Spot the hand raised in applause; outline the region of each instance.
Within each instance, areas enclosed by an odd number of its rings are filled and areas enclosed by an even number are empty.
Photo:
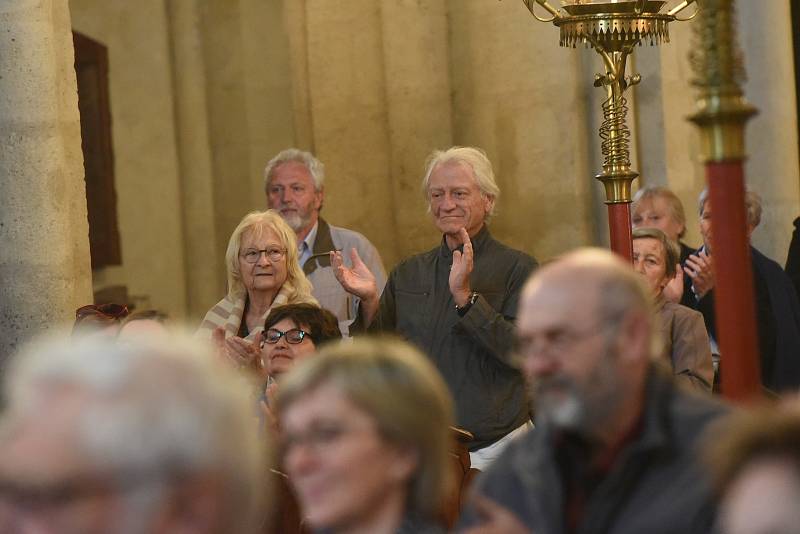
[[[707,255],[705,251],[700,251],[699,253],[690,255],[687,259],[685,269],[692,281],[694,291],[698,298],[702,298],[715,286],[715,277],[713,267],[713,260],[711,256]]]
[[[348,268],[344,263],[342,251],[331,251],[330,258],[335,276],[338,281],[347,292],[361,299],[367,325],[371,322],[377,312],[379,303],[379,295],[375,277],[361,259],[356,249],[352,247],[350,254],[352,268]]]
[[[533,534],[522,523],[516,515],[506,508],[487,498],[475,495],[472,500],[472,504],[481,523],[473,527],[466,530],[461,534]]]
[[[227,361],[238,368],[249,368],[257,371],[261,351],[260,346],[261,334],[252,342],[237,336],[232,336],[225,339],[225,333],[223,327],[219,327],[214,330],[212,336],[219,353]]]
[[[460,307],[465,305],[472,291],[470,284],[470,275],[473,269],[473,260],[474,254],[472,244],[466,229],[462,228],[459,233],[459,236],[463,245],[463,253],[457,250],[453,250],[452,265],[449,277],[449,288],[456,304]]]
[[[663,290],[662,294],[666,301],[674,303],[680,303],[684,292],[684,272],[679,262],[676,266],[676,274],[667,284]]]

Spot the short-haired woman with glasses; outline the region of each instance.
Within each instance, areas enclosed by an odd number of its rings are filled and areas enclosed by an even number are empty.
[[[295,234],[275,210],[252,212],[246,215],[235,229],[229,241],[225,257],[228,283],[228,294],[207,313],[198,330],[198,335],[214,340],[224,354],[239,366],[257,369],[259,364],[261,332],[266,318],[273,307],[285,304],[307,303],[316,304],[316,300],[311,296],[311,286],[298,262],[298,252]]]
[[[261,345],[261,367],[267,378],[261,407],[267,424],[277,431],[277,418],[272,409],[272,404],[278,390],[278,380],[299,361],[315,353],[323,344],[342,339],[337,317],[331,312],[314,305],[302,303],[276,307],[269,314],[265,322]]]
[[[338,319],[329,311],[310,304],[293,304],[273,308],[265,322],[262,340],[262,367],[270,378],[275,379],[289,370],[295,362],[315,352],[322,344],[341,339],[341,333],[338,326]]]

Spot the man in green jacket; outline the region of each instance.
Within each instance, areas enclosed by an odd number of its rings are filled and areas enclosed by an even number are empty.
[[[353,269],[344,266],[342,253],[334,254],[332,261],[337,277],[347,291],[359,297],[361,302],[359,317],[354,326],[368,327],[370,331],[393,331],[413,342],[433,360],[446,381],[455,400],[457,424],[475,435],[469,446],[473,467],[485,468],[512,438],[530,428],[530,414],[522,375],[510,360],[518,298],[523,284],[536,265],[533,257],[496,241],[489,232],[488,222],[500,192],[490,162],[483,151],[469,147],[454,147],[444,151],[435,151],[429,159],[422,186],[434,224],[443,235],[440,245],[427,252],[413,256],[400,263],[392,272],[382,294],[378,291],[372,274],[356,254],[352,256]]]

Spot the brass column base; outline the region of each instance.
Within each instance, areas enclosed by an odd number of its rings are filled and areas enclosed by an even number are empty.
[[[595,178],[603,183],[606,195],[606,204],[612,204],[627,203],[631,202],[632,196],[631,192],[632,186],[632,182],[640,175],[636,172],[632,171],[606,173],[605,171],[595,176]]]

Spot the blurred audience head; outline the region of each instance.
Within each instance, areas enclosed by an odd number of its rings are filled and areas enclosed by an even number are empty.
[[[659,346],[653,326],[651,295],[643,279],[615,254],[601,249],[580,249],[542,267],[530,278],[523,291],[518,314],[516,358],[529,381],[537,419],[591,438],[606,434],[620,420],[640,410],[647,369]]]
[[[713,244],[713,237],[711,224],[712,216],[712,205],[708,189],[703,189],[698,198],[698,207],[700,219],[700,231],[707,251],[711,251]],[[753,191],[745,190],[745,208],[748,236],[749,238],[761,222],[762,210],[762,200],[759,194]]]
[[[157,337],[162,338],[168,335],[168,330],[166,326],[168,316],[164,313],[157,310],[150,309],[135,312],[130,314],[123,320],[118,335],[118,339],[139,338],[148,338]]]
[[[91,304],[80,307],[75,312],[75,319],[72,331],[74,335],[83,337],[96,335],[113,337],[118,334],[123,319],[128,316],[129,312],[127,306],[113,303],[105,304]]]
[[[159,345],[94,338],[72,340],[61,338],[31,345],[13,360],[5,377],[6,408],[0,421],[0,532],[74,534],[204,533],[251,532],[259,521],[260,487],[264,478],[264,446],[258,439],[248,384],[193,341],[171,338]]]
[[[314,529],[337,531],[389,531],[397,528],[403,516],[434,518],[448,489],[450,469],[448,459],[452,405],[446,386],[434,366],[412,346],[399,340],[361,338],[349,343],[330,345],[316,357],[303,361],[283,380],[277,399],[277,407],[282,425],[282,446],[284,467],[297,492],[305,516]]]
[[[295,363],[318,350],[321,346],[330,341],[341,340],[341,333],[338,326],[338,319],[329,311],[312,304],[301,303],[285,305],[273,308],[266,318],[262,340],[262,366],[268,375],[274,378],[288,371]]]
[[[676,242],[686,234],[686,219],[683,206],[679,198],[669,188],[658,186],[648,186],[638,190],[634,196],[631,208],[631,220],[633,228],[657,228],[664,232],[670,239]]]
[[[720,498],[719,529],[720,534],[800,534],[800,432],[800,408],[782,408],[770,407],[734,414],[725,420],[710,434],[706,454],[714,475]]]

